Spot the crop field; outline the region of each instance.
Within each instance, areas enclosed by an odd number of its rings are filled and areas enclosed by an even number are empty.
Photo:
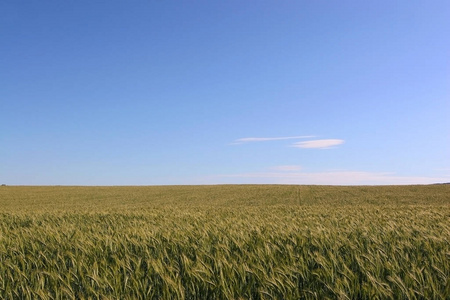
[[[34,187],[0,186],[0,299],[450,299],[450,185],[353,187],[267,185],[220,185],[216,186],[94,187]]]

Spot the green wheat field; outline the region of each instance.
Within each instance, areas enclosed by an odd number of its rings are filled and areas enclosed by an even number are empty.
[[[95,187],[44,187],[0,186],[0,299],[450,299],[450,185],[352,187],[273,185],[219,185],[211,186]]]

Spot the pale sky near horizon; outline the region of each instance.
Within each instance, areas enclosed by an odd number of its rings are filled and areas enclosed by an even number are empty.
[[[19,185],[142,185],[248,183],[303,184],[424,184],[450,181],[450,1],[84,1],[7,1],[0,2],[0,184]]]

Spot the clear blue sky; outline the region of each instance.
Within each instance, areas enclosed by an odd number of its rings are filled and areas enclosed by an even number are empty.
[[[426,183],[450,181],[450,1],[86,1],[7,1],[0,2],[0,183],[15,185],[130,185],[252,183],[346,184],[393,184]]]

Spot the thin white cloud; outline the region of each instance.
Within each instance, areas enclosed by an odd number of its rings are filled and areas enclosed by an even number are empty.
[[[303,148],[307,148],[314,149],[312,148],[319,149],[325,149],[330,148],[334,146],[340,145],[344,143],[344,140],[340,139],[322,139],[320,140],[313,140],[300,142],[294,143],[292,147]]]
[[[274,141],[285,140],[300,139],[309,138],[313,138],[316,136],[292,136],[288,137],[250,137],[237,139],[232,143],[235,144],[239,144],[253,142],[257,142]]]
[[[280,166],[276,166],[271,168],[271,170],[275,171],[286,172],[290,172],[299,171],[303,168],[301,166],[297,165],[282,165]]]
[[[428,184],[435,183],[450,182],[450,177],[436,177],[414,176],[398,176],[393,173],[381,172],[347,171],[331,171],[327,172],[265,172],[224,175],[218,176],[228,183],[244,183],[267,184],[307,184],[330,185],[394,185],[417,184]]]

